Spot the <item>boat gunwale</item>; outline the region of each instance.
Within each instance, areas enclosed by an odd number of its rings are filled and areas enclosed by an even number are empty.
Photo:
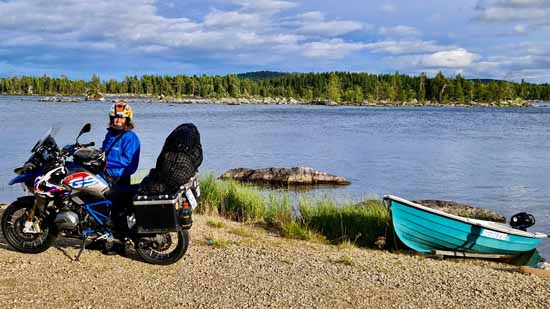
[[[468,224],[481,227],[487,229],[512,235],[531,238],[546,238],[549,236],[543,233],[533,232],[535,233],[514,229],[506,225],[500,223],[489,221],[469,218],[463,217],[456,215],[451,214],[416,203],[407,200],[396,196],[387,194],[388,195],[384,195],[384,199],[388,199],[422,210],[438,215],[459,221]]]

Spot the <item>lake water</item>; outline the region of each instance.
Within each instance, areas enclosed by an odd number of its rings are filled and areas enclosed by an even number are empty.
[[[353,183],[347,187],[319,189],[312,194],[329,194],[344,198],[380,197],[387,193],[410,199],[437,199],[452,200],[495,210],[508,218],[515,213],[525,211],[533,214],[538,221],[533,231],[550,232],[550,108],[465,108],[278,106],[248,105],[233,106],[219,105],[187,105],[134,103],[136,131],[142,142],[140,169],[152,168],[166,136],[179,124],[192,121],[200,129],[205,159],[200,171],[212,171],[218,174],[230,168],[240,167],[307,166],[348,178]],[[87,122],[92,123],[92,132],[82,137],[82,142],[95,141],[99,145],[104,137],[110,103],[53,103],[39,102],[37,97],[0,97],[0,147],[0,201],[9,202],[20,194],[19,187],[11,188],[6,184],[13,175],[13,168],[20,166],[30,156],[30,150],[39,137],[55,122],[63,128],[55,137],[60,145],[72,143],[81,126]],[[540,249],[546,256],[550,256],[550,240],[546,240]]]

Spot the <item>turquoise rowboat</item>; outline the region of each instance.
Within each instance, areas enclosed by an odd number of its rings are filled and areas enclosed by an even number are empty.
[[[431,253],[440,250],[487,254],[516,255],[535,249],[547,235],[540,233],[533,233],[513,228],[505,224],[468,218],[450,214],[437,210],[391,195],[384,195],[384,202],[390,208],[393,226],[396,234],[405,245],[418,252]]]

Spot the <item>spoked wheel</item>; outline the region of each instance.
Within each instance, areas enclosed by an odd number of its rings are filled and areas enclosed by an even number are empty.
[[[3,235],[7,242],[16,250],[25,253],[39,253],[48,249],[55,240],[57,235],[49,225],[43,221],[40,226],[41,230],[41,233],[34,234],[23,232],[24,225],[27,219],[31,206],[17,201],[7,207],[2,216],[1,225]]]
[[[189,235],[188,230],[180,230],[182,231],[170,233],[158,234],[154,236],[139,238],[136,243],[136,253],[145,261],[152,264],[163,265],[173,264],[182,258],[186,252],[189,244]]]

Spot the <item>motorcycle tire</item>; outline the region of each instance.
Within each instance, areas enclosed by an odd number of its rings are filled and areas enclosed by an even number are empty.
[[[172,250],[168,252],[165,250],[170,248],[154,248],[153,249],[151,239],[155,237],[148,237],[149,241],[143,241],[143,239],[138,239],[136,243],[136,252],[145,262],[157,265],[168,265],[178,262],[185,254],[189,245],[189,235],[188,230],[182,230],[178,232],[162,234],[163,237],[169,236],[168,247],[173,245],[172,235],[176,236],[177,242]]]
[[[45,251],[55,242],[57,235],[55,228],[46,222],[41,223],[42,232],[38,234],[33,234],[23,233],[23,229],[27,216],[28,211],[32,208],[32,204],[24,203],[20,201],[15,201],[7,207],[3,213],[1,221],[1,227],[3,236],[10,245],[12,247],[19,252],[35,254]]]

